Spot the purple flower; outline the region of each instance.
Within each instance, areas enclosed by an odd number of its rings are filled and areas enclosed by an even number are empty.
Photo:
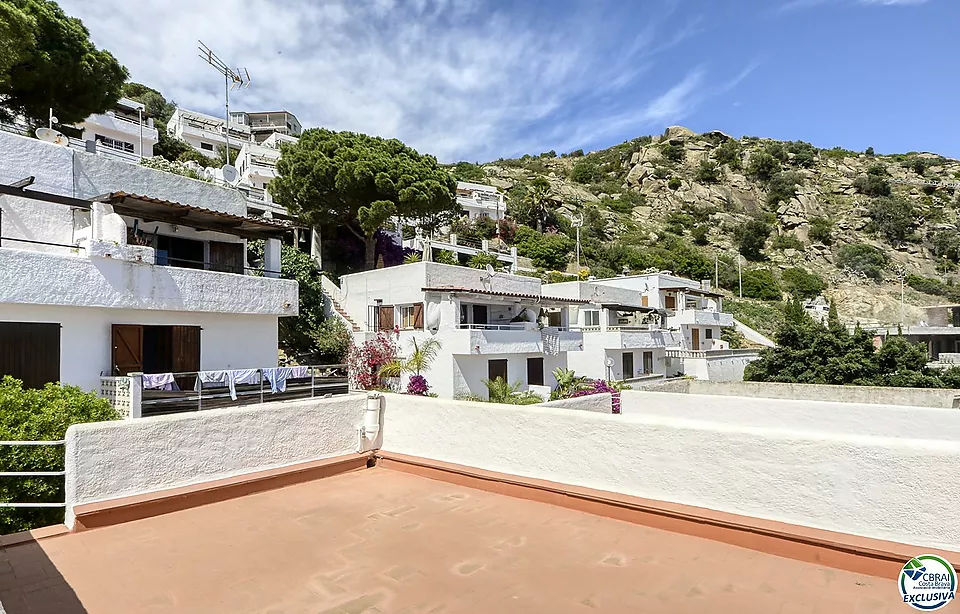
[[[421,396],[426,396],[429,391],[429,385],[424,377],[420,375],[414,375],[409,378],[407,389],[407,394]]]

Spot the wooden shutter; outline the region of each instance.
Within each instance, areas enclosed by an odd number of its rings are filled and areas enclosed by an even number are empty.
[[[665,309],[676,309],[676,297],[673,295],[667,295],[665,298]]]
[[[210,269],[215,271],[233,273],[243,273],[243,244],[239,243],[231,243],[211,241],[209,246],[210,262]]]
[[[201,367],[201,349],[200,345],[201,339],[201,328],[194,326],[172,326],[172,372],[190,372],[199,371]],[[177,385],[184,390],[192,390],[195,383],[195,376],[176,377]]]
[[[641,299],[641,305],[645,307],[649,306],[649,301],[648,296],[644,295]]]
[[[395,326],[394,321],[394,305],[381,305],[379,308],[379,330],[384,331],[393,330]]]
[[[112,329],[112,364],[113,374],[125,376],[130,372],[143,372],[143,325],[127,325],[113,324]]]
[[[424,306],[422,303],[418,303],[413,306],[413,328],[422,330],[424,327]]]
[[[60,323],[34,323],[0,322],[0,376],[9,375],[22,381],[25,388],[41,388],[47,383],[60,381]]]

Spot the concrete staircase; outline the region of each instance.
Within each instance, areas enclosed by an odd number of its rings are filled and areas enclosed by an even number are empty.
[[[360,332],[361,328],[356,324],[337,301],[332,298],[330,298],[333,309],[346,323],[350,327],[353,332]]]
[[[329,305],[325,309],[325,315],[329,316],[334,315],[338,316],[353,332],[360,332],[361,329],[345,310],[342,305],[343,297],[341,289],[334,282],[324,275],[321,278],[321,289]]]

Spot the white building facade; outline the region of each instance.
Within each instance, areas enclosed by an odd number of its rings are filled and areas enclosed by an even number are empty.
[[[172,115],[167,125],[168,134],[185,141],[200,153],[213,159],[217,159],[219,150],[226,147],[228,134],[225,119],[185,109],[177,108]],[[246,115],[242,113],[232,113],[229,128],[230,149],[239,149],[243,144],[252,140],[252,133],[246,119]]]
[[[360,344],[380,333],[394,335],[401,355],[408,354],[412,346],[411,340],[435,338],[441,341],[440,354],[424,375],[434,393],[446,398],[470,395],[488,396],[484,380],[500,377],[524,390],[531,390],[546,398],[556,385],[552,372],[558,368],[567,368],[570,353],[582,351],[583,333],[569,328],[569,306],[587,302],[542,294],[539,279],[428,262],[421,262],[343,276],[333,298],[344,312],[361,330],[354,333],[356,343]]]
[[[246,201],[237,192],[192,179],[119,162],[22,137],[0,134],[0,291],[0,347],[0,374],[16,375],[34,387],[52,380],[96,390],[102,377],[133,372],[158,373],[269,367],[277,365],[278,318],[298,314],[297,282],[278,278],[280,237],[289,230],[278,223],[246,217]],[[263,238],[267,248],[265,275],[247,275],[246,241]],[[21,190],[15,182],[32,175],[36,181]]]
[[[153,148],[158,143],[159,135],[152,118],[146,118],[144,104],[125,98],[121,98],[114,108],[104,113],[91,115],[76,127],[82,130],[81,139],[87,143],[93,143],[92,150],[107,149],[111,153],[118,152],[116,157],[128,157],[132,160],[142,157],[153,157]]]
[[[486,217],[496,220],[502,219],[506,212],[504,196],[496,187],[487,185],[461,181],[457,183],[456,199],[462,210],[469,218]]]

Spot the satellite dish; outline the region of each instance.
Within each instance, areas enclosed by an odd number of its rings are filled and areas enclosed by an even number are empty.
[[[222,178],[225,183],[232,184],[239,179],[239,173],[237,169],[233,166],[229,164],[226,164],[221,167]]]
[[[496,275],[496,271],[492,265],[487,263],[486,268],[487,274],[491,277],[495,276]]]
[[[612,357],[608,357],[605,359],[605,363],[606,367],[613,367],[615,363],[614,359]]]
[[[48,127],[39,127],[35,132],[37,138],[42,141],[62,146],[68,145],[68,139],[61,133]]]

